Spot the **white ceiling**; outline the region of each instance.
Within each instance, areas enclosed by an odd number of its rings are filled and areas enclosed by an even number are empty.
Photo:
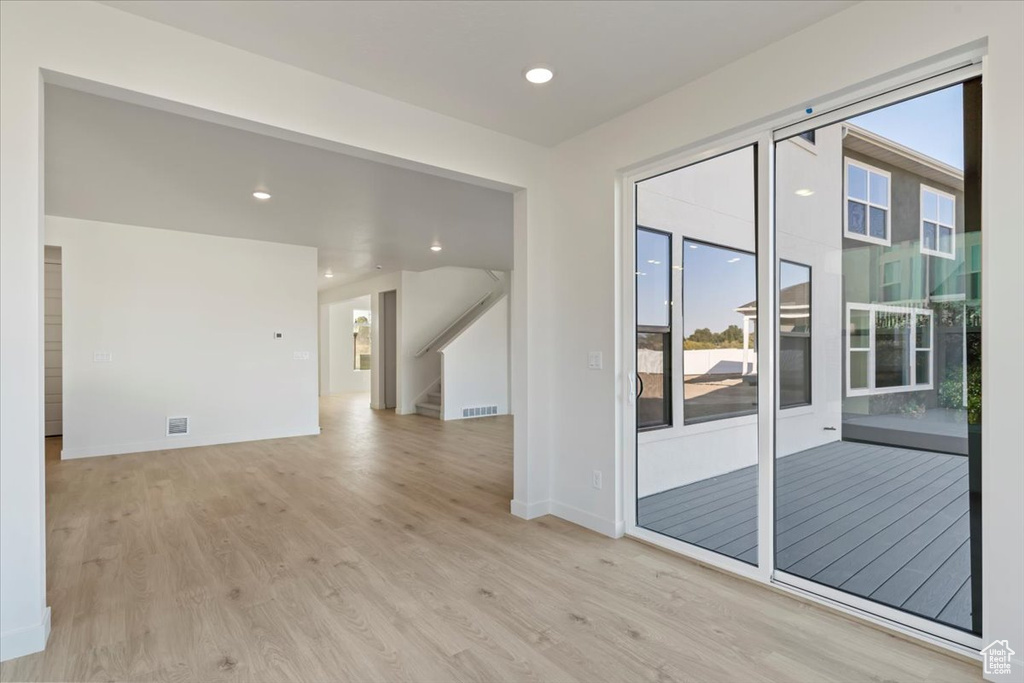
[[[320,287],[331,286],[379,272],[458,266],[505,270],[512,268],[513,222],[512,194],[138,105],[50,85],[45,100],[45,197],[47,214],[102,221],[319,247]],[[256,188],[267,188],[273,198],[262,203],[251,196]],[[329,280],[321,275],[330,266],[337,276]],[[436,241],[444,247],[438,254],[428,248]]]
[[[435,2],[238,1],[108,0],[105,4],[261,55],[542,145],[554,145],[855,4],[847,1],[707,1],[667,2],[640,0],[593,2]],[[545,86],[531,86],[522,77],[523,68],[540,62],[553,67],[556,78]]]

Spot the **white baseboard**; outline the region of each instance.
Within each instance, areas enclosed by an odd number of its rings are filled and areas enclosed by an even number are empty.
[[[601,517],[572,506],[552,500],[549,506],[550,514],[554,515],[573,523],[612,538],[621,538],[624,533],[624,522],[620,520],[611,520]]]
[[[0,634],[0,661],[5,661],[44,650],[50,633],[50,618],[51,612],[50,607],[46,607],[41,623],[27,627],[10,631]]]
[[[572,506],[552,500],[539,501],[529,504],[513,499],[510,506],[510,510],[512,515],[528,520],[550,514],[609,537],[618,538],[624,536],[624,520],[615,521],[602,518]]]
[[[549,500],[539,501],[529,504],[513,499],[510,505],[510,510],[513,515],[527,520],[534,519],[544,515],[549,514]]]
[[[222,434],[206,436],[174,436],[152,441],[111,444],[78,448],[64,448],[61,453],[61,458],[65,460],[69,459],[168,450],[204,446],[303,436],[317,435],[321,432],[318,424],[296,429],[275,430],[238,434]]]

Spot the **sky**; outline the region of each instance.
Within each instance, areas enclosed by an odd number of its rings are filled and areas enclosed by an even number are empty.
[[[962,85],[957,85],[850,119],[849,122],[962,170],[963,166],[963,134]]]

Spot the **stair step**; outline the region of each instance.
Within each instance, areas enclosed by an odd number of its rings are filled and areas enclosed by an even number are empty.
[[[440,418],[441,407],[439,404],[429,403],[420,403],[416,405],[417,413],[429,417]]]
[[[431,399],[430,404],[440,404],[442,396],[440,392],[431,392],[426,395]]]

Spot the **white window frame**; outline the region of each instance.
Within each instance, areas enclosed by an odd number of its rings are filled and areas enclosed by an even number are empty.
[[[847,303],[845,320],[847,332],[846,349],[846,396],[851,397],[933,390],[934,386],[934,316],[932,310],[915,307],[865,303]],[[876,347],[876,321],[878,312],[885,312],[910,315],[912,327],[909,352],[910,362],[910,383],[906,385],[879,388],[875,386]],[[869,313],[869,343],[867,348],[853,348],[850,342],[851,316],[852,311],[864,311]],[[868,358],[867,367],[867,387],[854,389],[850,372],[852,353],[866,353]],[[917,384],[917,352],[919,351],[928,351],[929,381],[924,384]],[[929,338],[927,347],[918,348],[916,330],[919,317],[927,317],[929,321]]]
[[[891,246],[892,202],[892,180],[891,173],[882,169],[875,167],[850,157],[844,157],[843,215],[844,237],[884,246]],[[849,169],[851,165],[866,171],[868,175],[866,191],[867,199],[854,198],[849,195]],[[848,205],[851,200],[866,206],[865,219],[865,234],[849,231],[849,214]],[[870,178],[871,173],[887,178],[887,194],[885,206],[871,201]],[[870,211],[872,207],[882,209],[886,212],[885,238],[881,239],[870,235]]]
[[[885,289],[896,286],[902,295],[902,285],[904,281],[902,269],[903,261],[902,257],[880,262],[881,271],[880,276],[880,291],[883,297],[888,301],[898,300],[900,299],[888,299],[888,293]],[[895,266],[896,278],[893,282],[886,281],[886,266]]]
[[[949,193],[922,183],[920,187],[920,197],[919,201],[920,215],[920,254],[949,259],[955,259],[956,251],[956,197]],[[927,222],[934,222],[936,226],[936,249],[928,249],[925,245],[925,231],[924,202],[926,193],[930,193],[940,197],[945,197],[953,201],[953,219],[951,224],[942,223],[939,214],[938,200],[936,200],[936,220]],[[939,235],[942,228],[948,228],[951,233],[950,240],[951,252],[945,252],[938,248],[941,243]]]

